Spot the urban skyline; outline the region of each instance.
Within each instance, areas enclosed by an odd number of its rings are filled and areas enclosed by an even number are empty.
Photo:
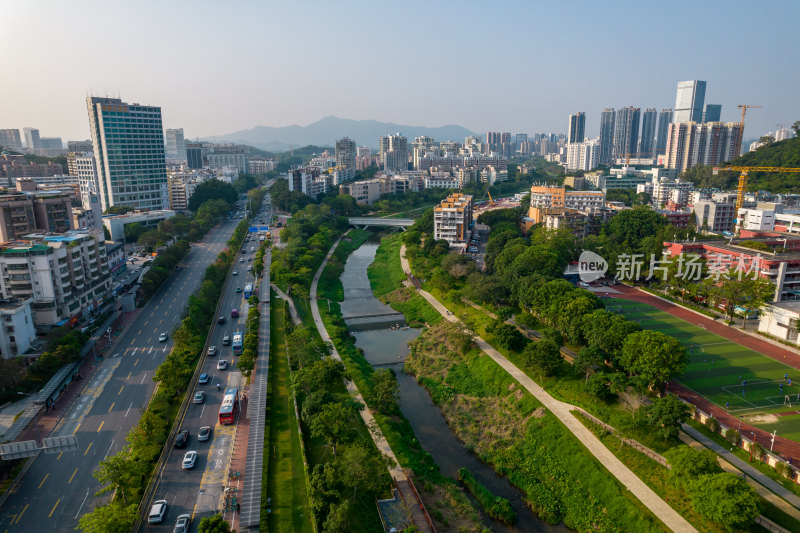
[[[680,6],[661,14],[660,25],[647,24],[653,7],[645,7],[630,15],[629,38],[641,43],[630,58],[638,67],[635,79],[619,82],[621,71],[601,65],[585,65],[581,77],[596,80],[590,87],[563,77],[539,85],[533,80],[593,44],[597,26],[617,24],[618,10],[608,5],[585,4],[577,15],[571,14],[572,38],[565,49],[539,48],[526,32],[506,34],[499,53],[478,49],[465,55],[451,54],[448,61],[438,62],[435,70],[422,63],[413,65],[409,74],[427,79],[423,92],[409,86],[403,73],[379,61],[382,46],[365,47],[363,43],[406,34],[413,26],[415,35],[428,35],[431,50],[445,51],[468,46],[470,33],[511,20],[556,20],[565,13],[557,6],[531,6],[515,3],[494,7],[476,18],[470,9],[427,5],[424,21],[412,16],[413,6],[398,16],[382,17],[389,6],[371,6],[371,19],[356,16],[359,4],[348,3],[319,17],[292,5],[266,6],[254,2],[238,10],[219,11],[212,18],[174,4],[159,7],[159,17],[147,19],[153,37],[141,43],[137,38],[142,16],[115,16],[119,8],[103,5],[103,10],[79,9],[54,2],[42,1],[9,4],[3,12],[8,20],[37,20],[37,24],[12,24],[0,39],[8,50],[25,41],[27,54],[13,54],[7,59],[9,72],[26,72],[25,83],[5,85],[0,92],[0,116],[4,116],[4,128],[34,126],[46,134],[69,139],[88,138],[81,102],[87,95],[124,96],[131,101],[153,102],[164,110],[164,128],[184,128],[188,138],[220,135],[260,125],[308,124],[328,115],[431,126],[456,123],[475,131],[564,131],[564,117],[578,109],[587,112],[587,137],[597,136],[600,111],[606,107],[674,108],[674,81],[701,78],[714,86],[714,103],[722,105],[722,121],[736,121],[736,105],[745,103],[765,106],[750,116],[745,137],[755,137],[780,123],[791,124],[800,113],[800,103],[792,94],[800,79],[800,73],[760,54],[754,43],[790,32],[800,10],[795,2],[775,2],[745,18],[730,4],[691,5],[698,18],[712,19],[729,34],[749,36],[732,42],[723,55],[714,44],[718,37],[708,32],[672,47],[664,47],[681,12]],[[481,90],[486,106],[474,106],[474,91],[454,88],[453,77],[490,60],[499,65],[522,65],[511,84],[525,88],[524,98],[503,98],[510,88],[505,82]],[[367,66],[364,76],[347,76],[337,62],[315,61],[318,83],[307,83],[308,51],[326,46],[331,26],[338,28],[337,43],[348,63]],[[180,79],[222,60],[231,76],[221,75],[197,84],[165,83],[168,79]],[[304,21],[304,41],[287,48],[283,43],[292,42],[292,24],[280,24],[267,34],[255,30],[267,19]],[[560,37],[555,25],[543,25],[535,42],[555,42]],[[741,65],[749,63],[759,76],[739,76]],[[235,71],[248,70],[247,82],[236,81]],[[94,44],[105,39],[117,45],[98,49]],[[58,90],[46,90],[53,76],[59,79]],[[115,18],[114,26],[102,24],[103,17]],[[91,55],[93,61],[74,61]],[[369,23],[383,18],[384,24]]]

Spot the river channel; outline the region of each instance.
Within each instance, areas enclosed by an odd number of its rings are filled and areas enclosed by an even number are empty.
[[[462,443],[450,430],[439,408],[433,402],[427,391],[417,383],[415,378],[402,372],[403,362],[409,353],[408,342],[419,336],[420,330],[406,327],[403,317],[373,296],[367,274],[367,267],[373,262],[378,245],[368,241],[350,255],[341,276],[344,292],[344,300],[341,304],[342,314],[356,340],[357,346],[362,349],[368,362],[375,368],[393,368],[398,381],[400,394],[400,409],[413,428],[422,447],[430,454],[444,475],[458,479],[458,469],[465,466],[473,473],[474,477],[495,494],[509,500],[516,513],[517,521],[515,525],[509,526],[492,520],[481,512],[483,523],[498,532],[566,532],[571,530],[562,525],[552,526],[541,520],[524,504],[522,492],[467,450]]]

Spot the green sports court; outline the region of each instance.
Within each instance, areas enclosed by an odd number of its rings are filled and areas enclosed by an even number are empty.
[[[677,380],[735,416],[740,416],[743,420],[769,432],[775,431],[782,437],[800,441],[800,371],[708,331],[702,327],[692,324],[661,310],[640,302],[616,298],[605,300],[608,310],[622,314],[630,320],[637,322],[645,329],[655,330],[674,337],[687,347],[690,355],[685,374]]]

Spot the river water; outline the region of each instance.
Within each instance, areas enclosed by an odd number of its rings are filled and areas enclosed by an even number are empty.
[[[524,504],[522,492],[467,450],[462,443],[450,430],[438,406],[434,404],[428,392],[416,382],[415,378],[402,372],[403,362],[409,353],[408,342],[420,335],[420,330],[407,327],[401,316],[372,295],[366,269],[373,262],[378,245],[374,243],[365,243],[350,255],[340,278],[344,289],[344,300],[341,304],[342,313],[356,339],[356,345],[363,350],[367,360],[374,368],[393,368],[398,381],[400,396],[400,409],[413,428],[417,438],[424,449],[429,452],[444,475],[458,479],[458,468],[466,467],[473,473],[474,477],[495,494],[509,500],[516,513],[517,521],[514,527],[493,521],[481,512],[484,524],[499,532],[566,532],[571,530],[562,525],[552,526],[541,520]]]

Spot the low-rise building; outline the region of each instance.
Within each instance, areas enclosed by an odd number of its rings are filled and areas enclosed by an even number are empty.
[[[437,172],[424,178],[424,185],[426,189],[431,188],[436,188],[455,189],[459,188],[459,182],[458,178],[449,174],[449,172]]]
[[[391,179],[387,177],[375,178],[368,180],[345,183],[339,186],[339,193],[350,195],[355,199],[357,203],[371,205],[380,198],[381,195],[392,192]]]
[[[604,206],[605,198],[605,192],[599,191],[566,190],[565,187],[533,185],[531,189],[530,208],[565,208],[583,210],[591,210],[600,209]]]
[[[10,241],[21,237],[29,233],[44,232],[60,233],[75,228],[73,218],[72,207],[74,193],[71,189],[63,190],[38,190],[36,184],[28,178],[22,178],[17,181],[16,186],[17,191],[6,194],[0,194],[0,243]]]
[[[472,196],[459,193],[452,193],[438,205],[434,209],[434,240],[445,240],[451,245],[466,245],[469,235],[469,229],[472,222]]]
[[[127,225],[135,223],[139,223],[150,229],[157,228],[159,222],[173,217],[176,213],[172,210],[155,210],[146,212],[136,211],[120,215],[103,215],[103,225],[107,228],[112,241],[124,242],[125,235],[124,230]]]
[[[248,172],[251,174],[264,174],[275,169],[277,166],[277,161],[270,159],[249,159],[247,163],[248,167]]]
[[[71,231],[58,235],[46,234],[30,235],[24,240],[18,240],[0,245],[0,299],[32,299],[31,308],[36,326],[59,326],[71,320],[76,321],[82,316],[89,316],[111,297],[111,286],[104,239],[102,231]]]
[[[0,300],[0,359],[11,359],[23,354],[29,350],[32,344],[36,339],[36,331],[31,309],[32,299],[4,299]]]
[[[735,225],[736,213],[735,204],[731,202],[719,202],[711,200],[702,200],[694,202],[692,210],[695,217],[697,226],[699,228],[718,233],[732,231]]]
[[[796,345],[800,344],[800,339],[798,336],[798,321],[800,318],[800,301],[787,301],[766,305],[761,311],[759,319],[758,331],[768,334],[779,339]]]

